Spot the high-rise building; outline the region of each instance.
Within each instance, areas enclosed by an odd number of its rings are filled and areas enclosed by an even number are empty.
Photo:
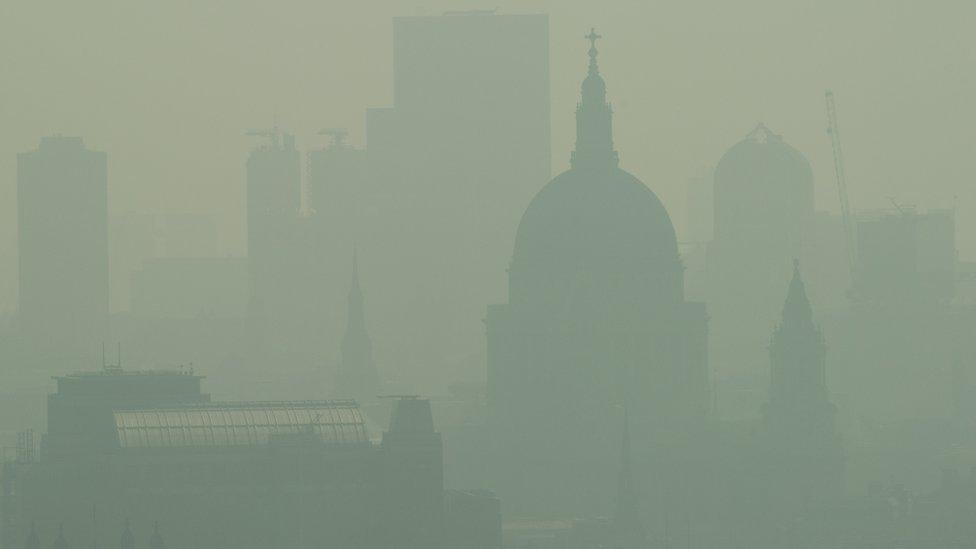
[[[31,346],[41,352],[92,356],[108,336],[109,297],[107,164],[106,153],[87,149],[81,138],[59,136],[43,137],[38,149],[18,155],[19,295],[19,318],[23,334]]]
[[[433,16],[395,18],[393,24],[394,66],[394,102],[391,108],[370,109],[367,114],[367,156],[369,168],[363,226],[368,228],[358,242],[397,269],[374,270],[379,282],[371,292],[378,307],[385,307],[374,326],[401,360],[408,356],[406,367],[422,364],[433,382],[454,376],[476,377],[484,364],[477,351],[484,333],[481,321],[484,303],[498,301],[505,293],[498,275],[506,262],[522,207],[550,177],[550,136],[548,22],[546,15],[503,15],[481,11]],[[407,317],[414,319],[408,325],[398,320]]]
[[[275,130],[251,132],[268,137],[268,142],[253,149],[247,159],[247,245],[250,282],[249,314],[252,324],[252,341],[263,358],[288,356],[289,367],[312,367],[323,329],[321,320],[323,311],[321,287],[324,283],[317,269],[322,263],[310,217],[301,211],[301,156],[291,135]]]
[[[345,131],[340,129],[327,129],[322,132],[332,135],[332,142],[326,147],[309,151],[307,155],[308,180],[307,185],[307,206],[326,227],[328,233],[339,237],[339,241],[347,244],[354,241],[363,206],[363,195],[367,171],[365,150],[354,147],[345,140]]]
[[[862,212],[857,221],[857,267],[854,294],[857,299],[878,304],[901,306],[908,304],[947,303],[954,295],[957,254],[955,244],[955,216],[951,210],[933,210],[920,213],[910,206],[900,206],[895,211]]]

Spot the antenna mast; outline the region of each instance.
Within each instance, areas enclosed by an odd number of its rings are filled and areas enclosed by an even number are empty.
[[[854,282],[856,263],[854,231],[854,227],[849,204],[844,163],[839,134],[834,96],[833,91],[827,90],[825,94],[827,117],[827,132],[831,140],[835,174],[839,197],[845,240],[847,260],[852,282]]]

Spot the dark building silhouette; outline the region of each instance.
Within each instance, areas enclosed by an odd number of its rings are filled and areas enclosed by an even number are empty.
[[[353,397],[362,401],[373,400],[378,394],[381,387],[379,375],[373,358],[372,345],[366,326],[363,294],[360,287],[357,257],[354,254],[352,282],[348,297],[347,318],[346,330],[341,343],[341,356],[337,372],[336,393]]]
[[[955,214],[949,210],[934,210],[920,213],[912,206],[899,206],[893,211],[862,212],[857,221],[857,261],[854,294],[855,299],[889,307],[921,306],[948,303],[954,295],[957,257],[955,242]]]
[[[107,339],[109,306],[107,162],[105,153],[86,149],[81,138],[57,136],[43,137],[37,150],[20,154],[17,159],[19,280],[19,319],[22,332],[31,348],[39,355],[71,355],[88,359],[96,357],[99,344]]]
[[[288,363],[290,374],[303,377],[312,372],[325,349],[319,342],[325,332],[323,322],[325,311],[322,288],[327,282],[321,273],[322,255],[312,217],[302,212],[301,157],[293,137],[276,129],[251,133],[267,137],[268,141],[252,150],[247,161],[247,225],[250,290],[249,308],[253,369],[260,372],[267,359]]]
[[[58,535],[53,544],[53,549],[67,549],[68,545],[64,535],[63,523],[59,525],[58,531]]]
[[[164,540],[159,530],[159,524],[157,520],[153,526],[153,532],[149,540],[149,545],[150,549],[165,549]]]
[[[762,400],[762,390],[758,384],[763,374],[757,367],[764,362],[763,350],[770,330],[769,320],[777,317],[790,272],[789,259],[807,257],[814,223],[814,181],[811,167],[804,155],[763,124],[759,125],[724,154],[715,167],[713,201],[714,212],[713,239],[707,247],[706,257],[707,283],[706,293],[710,317],[710,354],[715,374],[725,379],[738,379],[755,385],[751,398],[740,407],[753,411]],[[834,243],[837,249],[843,250],[843,239]]]
[[[582,84],[582,97],[577,109],[577,138],[571,169],[556,177],[531,201],[520,223],[510,266],[508,304],[490,306],[487,315],[488,388],[491,410],[503,436],[510,437],[525,463],[537,464],[544,470],[525,472],[533,478],[524,487],[563,505],[598,505],[604,501],[591,496],[609,485],[604,472],[615,470],[617,439],[608,425],[617,424],[618,405],[624,404],[644,431],[652,425],[677,433],[668,426],[692,426],[704,419],[709,409],[705,309],[702,303],[690,303],[684,300],[683,276],[674,229],[667,211],[652,191],[632,175],[620,169],[612,140],[612,112],[596,62],[595,33],[590,33],[589,72]],[[568,486],[556,477],[582,479]]]
[[[324,231],[323,237],[334,237],[335,245],[343,249],[348,249],[349,244],[355,242],[361,221],[367,173],[366,150],[351,146],[345,139],[346,131],[341,129],[325,129],[321,133],[332,136],[332,142],[324,148],[309,151],[307,155],[308,180],[307,185],[307,207],[314,212]]]
[[[120,538],[120,549],[135,549],[135,538],[130,526],[128,519],[124,523],[123,531]]]
[[[216,216],[202,213],[177,212],[173,213],[129,213],[113,215],[109,218],[109,255],[111,290],[111,306],[113,312],[131,310],[131,292],[130,283],[133,272],[142,267],[145,261],[160,258],[212,258],[218,256]]]
[[[6,463],[3,476],[4,546],[25,546],[29,522],[40,517],[37,535],[53,537],[53,516],[92,539],[117,539],[117,526],[132,518],[121,539],[123,549],[146,535],[154,519],[179,526],[166,535],[171,546],[230,546],[246,548],[330,546],[343,547],[428,549],[442,547],[446,532],[441,435],[435,430],[429,400],[405,396],[395,399],[389,426],[378,443],[371,441],[362,412],[354,400],[315,401],[213,402],[200,389],[200,377],[183,371],[125,371],[113,368],[105,371],[58,377],[58,391],[49,398],[49,425],[38,461]],[[490,511],[476,510],[452,511],[451,518],[481,524],[483,538]],[[150,548],[162,548],[158,526],[153,526]]]
[[[417,17],[400,17],[393,20],[393,106],[367,110],[367,156],[369,173],[362,221],[363,235],[356,243],[396,269],[367,267],[376,282],[369,291],[384,308],[384,313],[374,317],[373,330],[408,368],[421,365],[430,376],[419,383],[444,383],[440,373],[451,372],[451,377],[478,378],[483,367],[482,354],[471,352],[481,345],[483,306],[504,296],[502,280],[498,275],[510,251],[515,228],[525,202],[550,178],[550,122],[548,17],[544,15],[515,15],[473,12]]]
[[[463,549],[501,549],[503,545],[502,534],[502,513],[500,500],[493,492],[486,490],[446,490],[445,495],[445,530],[444,547]]]
[[[781,498],[790,499],[793,505],[801,505],[816,501],[820,503],[839,499],[844,489],[844,463],[843,452],[835,426],[835,407],[829,400],[825,359],[826,347],[820,328],[814,323],[812,309],[800,274],[798,261],[794,261],[794,270],[780,321],[771,338],[769,347],[770,367],[769,399],[763,411],[763,435],[766,458],[762,462],[769,477],[764,485],[774,498],[773,507],[782,508],[785,502]]]

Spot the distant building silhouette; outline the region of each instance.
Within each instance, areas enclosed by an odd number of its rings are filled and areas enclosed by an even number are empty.
[[[120,542],[120,549],[135,549],[135,538],[130,528],[129,522],[127,518],[124,524],[123,531],[121,535]]]
[[[525,203],[550,177],[550,107],[548,15],[476,12],[393,19],[393,106],[367,110],[367,157],[369,173],[360,227],[367,227],[358,243],[393,269],[373,269],[371,295],[382,297],[383,313],[374,317],[373,333],[382,334],[388,346],[428,375],[421,383],[442,383],[447,375],[472,379],[481,375],[483,356],[472,352],[482,341],[483,304],[497,301],[505,292],[499,272],[508,257],[517,222]]]
[[[373,400],[378,394],[381,387],[379,376],[373,359],[372,344],[366,327],[363,295],[360,285],[357,255],[353,255],[352,282],[348,297],[347,323],[341,346],[341,359],[338,367],[336,389],[337,396],[354,397],[361,401]]]
[[[323,231],[321,237],[335,239],[332,245],[338,249],[348,249],[349,244],[355,241],[362,219],[367,174],[366,151],[352,146],[345,140],[346,134],[345,129],[325,129],[320,133],[332,136],[332,142],[324,148],[308,151],[307,156],[308,179],[307,184],[307,208],[314,212],[315,216]]]
[[[844,490],[844,460],[842,447],[834,426],[835,406],[829,401],[825,361],[826,347],[820,328],[814,323],[812,310],[800,273],[798,261],[794,261],[794,270],[780,321],[772,335],[769,347],[770,365],[769,399],[763,411],[763,457],[760,464],[767,476],[762,488],[773,497],[771,503],[776,509],[791,504],[795,507],[817,502],[838,501]]]
[[[301,167],[301,154],[296,148],[293,136],[274,129],[249,132],[268,139],[251,151],[247,161],[247,244],[250,279],[249,310],[253,367],[259,373],[268,360],[283,361],[294,376],[304,377],[311,372],[324,349],[319,343],[324,332],[323,319],[325,312],[322,288],[327,282],[321,274],[322,255],[311,218],[302,212]]]
[[[606,429],[618,416],[617,405],[624,403],[639,425],[693,425],[705,418],[709,409],[705,305],[686,302],[675,232],[668,213],[654,193],[632,175],[620,169],[612,138],[612,110],[606,98],[606,85],[597,68],[596,33],[590,33],[589,69],[577,110],[577,139],[571,169],[556,177],[531,201],[519,225],[509,272],[509,303],[490,306],[487,315],[488,377],[490,405],[502,437],[515,437],[524,461],[545,463],[545,470],[533,472],[524,489],[547,494],[565,506],[598,504],[595,498],[576,499],[607,486],[585,488],[586,483],[599,480],[581,466],[613,470],[616,461],[614,429]],[[569,486],[555,478],[569,474],[580,481]]]
[[[762,350],[769,334],[769,319],[775,318],[781,308],[783,291],[790,275],[790,258],[806,258],[814,221],[814,185],[812,168],[804,155],[763,124],[758,124],[745,138],[734,145],[724,154],[715,167],[713,200],[714,212],[713,239],[707,249],[707,299],[710,317],[710,353],[713,369],[726,377],[759,375],[757,368],[764,360]],[[750,410],[760,403],[761,393],[757,386],[754,401],[747,404]],[[843,239],[836,241],[836,249],[843,250]]]
[[[153,525],[153,532],[150,538],[149,543],[149,549],[165,549],[164,540],[159,530],[159,522],[155,521]]]
[[[934,210],[919,212],[914,207],[898,205],[895,210],[863,212],[857,218],[857,262],[854,299],[887,307],[909,307],[948,303],[954,295],[957,257],[954,212],[950,210]]]
[[[53,544],[53,549],[68,549],[68,545],[66,540],[64,536],[64,532],[63,523],[59,526],[58,535]]]
[[[56,135],[43,138],[38,149],[18,155],[17,174],[18,181],[19,319],[23,334],[36,354],[68,354],[89,359],[96,356],[99,344],[107,339],[109,306],[107,162],[105,153],[86,149],[81,138]]]
[[[49,397],[48,432],[38,461],[5,463],[3,479],[4,543],[11,547],[25,547],[30,517],[61,515],[72,531],[91,532],[92,524],[119,524],[131,516],[133,525],[148,524],[157,518],[178,526],[166,534],[172,547],[228,545],[245,549],[312,546],[418,549],[441,548],[448,531],[458,532],[458,525],[446,525],[441,435],[435,430],[430,401],[415,397],[399,397],[394,401],[389,427],[378,444],[371,441],[361,408],[352,400],[307,401],[213,402],[200,389],[200,377],[181,371],[129,371],[113,369],[58,377],[58,391]],[[476,539],[464,540],[471,549],[499,549],[490,542],[501,538],[497,500],[469,501],[467,507],[455,499],[450,518],[479,528]],[[121,549],[131,549],[140,532],[127,525],[119,538],[114,527],[102,539],[120,539]],[[160,549],[164,543],[156,525],[149,543],[150,549]]]

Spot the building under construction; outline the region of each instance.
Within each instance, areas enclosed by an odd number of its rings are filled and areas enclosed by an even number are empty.
[[[440,435],[435,431],[429,401],[411,396],[394,400],[390,426],[379,441],[371,441],[363,413],[354,401],[213,402],[201,389],[201,377],[188,370],[135,372],[115,369],[56,377],[57,391],[48,399],[48,427],[37,458],[5,463],[3,483],[3,546],[20,548],[36,536],[43,546],[53,542],[60,532],[70,545],[95,547],[118,544],[121,534],[148,541],[157,522],[169,547],[228,547],[264,549],[269,547],[430,548],[440,546],[449,522],[480,523],[480,516],[457,516],[458,509],[445,509]],[[497,525],[497,512],[488,508],[483,522]],[[486,506],[466,506],[461,512],[478,514]]]
[[[887,305],[900,305],[912,303],[945,303],[953,298],[956,274],[955,221],[953,210],[931,210],[919,213],[914,207],[897,205],[895,209],[861,213],[857,221],[857,261],[855,275],[855,296],[858,300]]]

